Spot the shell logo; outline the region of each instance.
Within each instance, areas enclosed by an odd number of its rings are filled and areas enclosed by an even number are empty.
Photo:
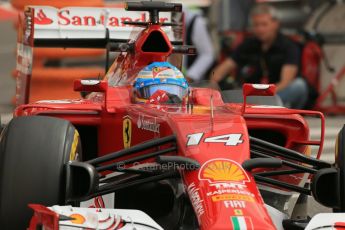
[[[82,224],[86,221],[85,217],[80,214],[73,214],[68,217],[73,218],[71,221],[73,224]]]
[[[233,161],[226,159],[214,159],[205,163],[201,168],[199,172],[199,179],[202,180],[207,180],[211,183],[222,182],[249,182],[250,180],[247,174],[246,173],[239,164]]]

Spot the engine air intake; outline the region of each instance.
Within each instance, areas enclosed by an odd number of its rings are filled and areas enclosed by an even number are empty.
[[[143,52],[169,52],[170,48],[161,32],[159,31],[154,31],[152,32],[151,32],[149,36],[148,36],[141,49],[142,49]]]

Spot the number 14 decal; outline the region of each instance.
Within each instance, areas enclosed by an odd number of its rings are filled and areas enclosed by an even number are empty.
[[[236,146],[243,143],[243,142],[242,138],[241,140],[242,134],[225,134],[227,135],[222,135],[210,137],[205,138],[203,141],[205,143],[225,143],[226,146]],[[194,146],[199,145],[204,135],[204,133],[197,133],[193,134],[187,135],[187,146]]]

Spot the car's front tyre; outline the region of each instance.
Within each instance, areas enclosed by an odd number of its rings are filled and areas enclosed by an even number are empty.
[[[64,166],[67,161],[72,160],[78,156],[79,142],[79,134],[72,124],[65,120],[49,117],[35,116],[13,118],[3,131],[0,142],[0,223],[1,229],[27,229],[32,212],[28,207],[28,203],[37,203],[49,206],[57,204],[65,204],[65,183]]]

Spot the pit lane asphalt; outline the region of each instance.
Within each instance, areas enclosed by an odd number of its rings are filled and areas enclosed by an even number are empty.
[[[15,32],[13,24],[10,20],[5,22],[0,22],[0,113],[2,122],[8,122],[12,116],[13,107],[11,103],[11,100],[15,93],[15,82],[11,74],[15,67],[16,32]],[[321,158],[330,162],[334,162],[334,153],[335,137],[345,122],[345,117],[326,117],[326,130],[325,147]],[[330,210],[319,205],[311,200],[308,205],[308,215],[312,215],[318,212],[329,212]],[[314,119],[308,119],[311,130],[311,138],[317,139],[320,134],[318,121]],[[313,149],[314,153],[315,149]]]

